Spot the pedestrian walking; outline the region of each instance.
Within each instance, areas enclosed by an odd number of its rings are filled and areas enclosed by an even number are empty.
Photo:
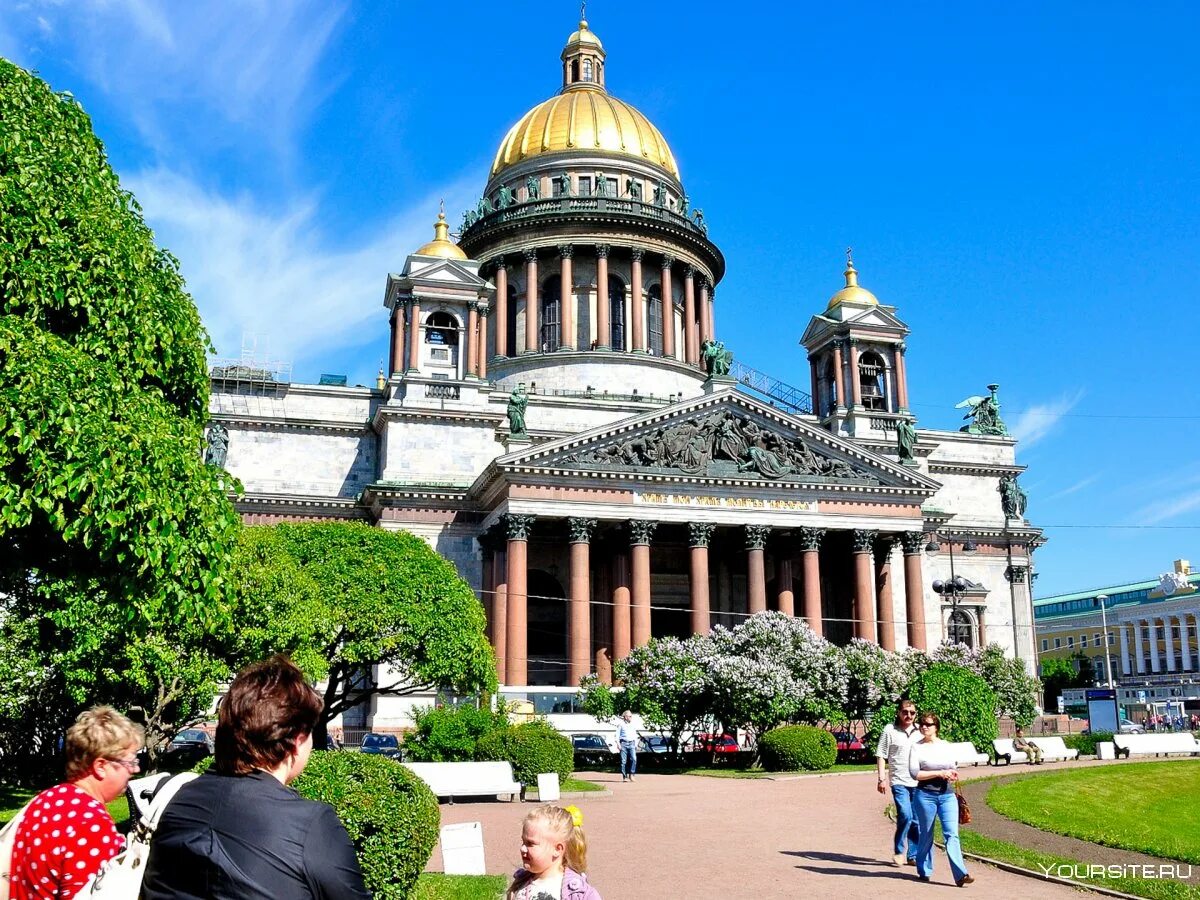
[[[895,866],[915,865],[919,838],[919,829],[913,806],[917,782],[911,775],[909,769],[910,748],[914,738],[919,736],[916,724],[917,709],[913,701],[904,698],[899,705],[895,721],[884,727],[877,744],[876,755],[878,778],[877,789],[879,793],[891,793],[896,812],[892,859]]]
[[[617,726],[617,737],[620,753],[620,768],[623,781],[633,781],[636,775],[637,761],[637,746],[638,736],[636,728],[632,725],[632,711],[625,709]]]
[[[917,719],[922,738],[912,744],[910,752],[910,775],[917,781],[916,804],[920,835],[917,857],[917,872],[920,881],[930,882],[933,872],[933,825],[935,817],[940,820],[946,852],[955,882],[961,888],[975,881],[967,870],[962,855],[958,832],[959,824],[959,810],[955,788],[958,779],[957,762],[950,744],[939,737],[940,718],[934,713],[921,713]]]

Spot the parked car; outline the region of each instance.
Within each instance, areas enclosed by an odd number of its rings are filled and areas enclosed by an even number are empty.
[[[180,771],[191,768],[215,752],[211,736],[201,728],[188,728],[181,731],[172,739],[163,757],[161,765],[165,769],[171,771]]]
[[[359,750],[363,753],[381,755],[397,760],[402,759],[402,754],[397,736],[390,734],[367,733],[364,737]]]
[[[859,738],[850,732],[838,731],[832,733],[837,743],[837,757],[839,762],[851,762],[855,763],[870,762],[871,754]]]
[[[1127,719],[1121,718],[1119,726],[1119,733],[1124,734],[1146,734],[1146,729],[1141,725],[1133,722]]]
[[[706,733],[694,735],[689,747],[691,751],[707,752],[717,754],[738,754],[742,749],[739,745],[735,736],[727,733],[719,735]]]
[[[645,735],[639,737],[638,753],[664,754],[669,753],[671,748],[669,738],[662,735]]]
[[[593,733],[571,734],[575,758],[575,765],[580,766],[592,766],[613,764],[616,754],[601,735]]]

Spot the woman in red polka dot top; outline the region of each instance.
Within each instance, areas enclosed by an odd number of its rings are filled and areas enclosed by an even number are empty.
[[[137,754],[144,741],[142,728],[108,706],[99,706],[82,713],[66,735],[66,781],[39,794],[28,807],[15,835],[10,889],[12,900],[71,900],[93,874],[122,848],[123,840],[105,806],[122,795],[132,774],[138,771]]]

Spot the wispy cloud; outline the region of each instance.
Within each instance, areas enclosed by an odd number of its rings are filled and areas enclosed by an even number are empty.
[[[0,48],[13,46],[24,64],[35,65],[40,57],[63,54],[128,114],[147,140],[161,151],[198,138],[193,134],[178,134],[178,120],[166,121],[170,109],[175,103],[201,104],[209,113],[265,138],[277,152],[287,153],[293,135],[337,82],[333,78],[315,79],[314,73],[345,12],[347,4],[300,0],[286,4],[224,0],[192,4],[160,0],[81,0],[67,4],[53,0],[26,0],[14,3],[0,28]]]
[[[1152,525],[1159,524],[1194,510],[1200,509],[1200,490],[1192,490],[1167,497],[1158,502],[1145,506],[1135,514],[1134,519],[1137,525]]]
[[[1009,427],[1010,434],[1021,442],[1022,449],[1026,450],[1055,431],[1062,419],[1083,397],[1085,393],[1084,389],[1079,389],[1072,394],[1062,396],[1056,400],[1035,405],[1020,412]]]
[[[1082,479],[1066,487],[1049,495],[1044,499],[1048,501],[1061,498],[1074,494],[1081,491],[1100,480],[1101,474],[1097,473]]]
[[[316,197],[306,197],[281,210],[271,210],[247,196],[228,198],[170,170],[158,169],[124,180],[142,205],[159,243],[176,255],[220,357],[238,356],[244,334],[269,335],[273,356],[315,366],[342,348],[361,344],[365,333],[385,334],[387,326],[382,304],[386,273],[399,270],[408,254],[430,239],[440,196],[451,210],[469,205],[479,178],[468,175],[395,211],[395,218],[375,229],[367,239],[347,245],[320,228]]]

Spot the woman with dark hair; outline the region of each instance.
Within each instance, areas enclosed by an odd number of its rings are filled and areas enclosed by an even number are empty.
[[[973,883],[974,879],[968,872],[962,855],[958,832],[959,810],[955,787],[959,778],[956,756],[950,743],[940,738],[940,719],[935,713],[923,712],[918,715],[918,727],[922,739],[911,744],[909,761],[910,775],[917,783],[914,799],[920,834],[916,860],[919,881],[930,882],[933,871],[933,824],[935,818],[940,819],[946,852],[955,883],[961,888]]]
[[[351,841],[331,806],[302,798],[286,785],[303,771],[312,749],[312,732],[322,711],[322,700],[287,657],[276,656],[240,671],[219,707],[213,767],[201,777],[181,787],[163,814],[152,841],[141,900],[370,900]]]

